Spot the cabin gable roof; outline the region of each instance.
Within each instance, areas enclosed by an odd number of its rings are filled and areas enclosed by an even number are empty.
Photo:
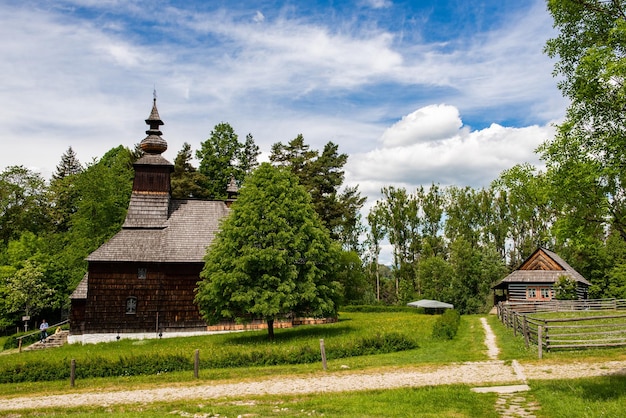
[[[510,283],[537,283],[554,284],[563,276],[569,277],[579,283],[589,286],[592,284],[559,256],[553,252],[544,248],[538,248],[514,271],[492,287],[493,289],[502,288],[507,288]]]

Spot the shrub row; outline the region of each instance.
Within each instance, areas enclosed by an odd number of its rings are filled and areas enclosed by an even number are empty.
[[[147,356],[120,357],[117,361],[109,361],[96,357],[83,360],[77,364],[75,378],[89,378],[143,375],[164,373],[170,371],[190,370],[194,367],[192,361],[182,356],[172,355],[163,356],[153,355]],[[25,362],[9,367],[0,367],[0,383],[12,383],[42,381],[63,380],[70,378],[70,360],[65,358],[62,362],[54,361]]]
[[[424,309],[418,310],[418,309],[406,306],[380,305],[351,305],[340,308],[344,312],[358,312],[369,313],[392,312],[409,312],[424,313]]]
[[[436,320],[433,326],[433,330],[432,334],[433,338],[438,339],[442,339],[451,340],[456,336],[460,323],[461,317],[457,310],[452,309],[448,309]]]
[[[167,355],[140,355],[120,357],[116,360],[94,357],[76,363],[76,378],[92,378],[122,376],[149,375],[177,371],[193,370],[193,357],[191,352],[189,356],[171,354]],[[207,353],[201,356],[200,367],[205,368],[246,367],[253,366],[312,363],[321,361],[320,346],[303,345],[289,348],[271,347],[262,349],[229,350],[222,353]],[[374,354],[382,354],[413,349],[419,347],[416,342],[398,333],[388,333],[357,339],[347,344],[336,346],[330,344],[326,346],[327,359],[335,359]],[[13,383],[35,381],[65,380],[70,378],[70,360],[65,358],[63,362],[44,360],[26,362],[10,366],[0,366],[0,383]]]

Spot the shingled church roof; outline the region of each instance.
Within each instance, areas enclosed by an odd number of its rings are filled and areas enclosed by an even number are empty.
[[[227,215],[229,210],[223,201],[179,200],[171,200],[169,207],[169,216],[162,229],[148,228],[124,228],[106,243],[88,256],[87,261],[128,262],[132,261],[141,262],[202,262],[207,248],[212,242],[219,228],[219,223],[222,218]]]
[[[159,116],[155,97],[150,117],[144,121],[151,127],[145,132],[149,135],[139,144],[145,153],[135,164],[135,180],[127,214],[121,231],[87,257],[88,262],[148,262],[169,263],[202,262],[208,246],[211,244],[219,228],[220,220],[228,214],[229,209],[224,201],[184,200],[175,200],[170,197],[169,173],[174,167],[160,155],[167,149],[167,143],[161,136],[160,126],[164,124]]]

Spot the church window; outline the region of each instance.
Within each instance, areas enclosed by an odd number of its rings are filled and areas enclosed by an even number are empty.
[[[136,314],[137,308],[137,297],[132,296],[127,298],[126,303],[126,314]]]

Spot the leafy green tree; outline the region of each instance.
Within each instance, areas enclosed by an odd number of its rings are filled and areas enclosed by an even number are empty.
[[[455,293],[452,288],[454,275],[454,268],[440,255],[426,257],[420,261],[418,274],[419,274],[423,292],[422,298],[438,300],[445,302],[450,302],[454,300]]]
[[[554,247],[553,229],[555,221],[555,212],[551,201],[552,192],[545,175],[529,164],[521,164],[504,171],[492,184],[495,194],[495,199],[500,199],[507,208],[499,207],[501,213],[506,215],[499,218],[506,231],[506,237],[509,241],[510,247],[508,254],[511,266],[517,266],[529,255],[539,247]],[[497,244],[500,250],[501,243]]]
[[[389,242],[393,247],[394,271],[396,294],[401,301],[413,298],[414,294],[421,295],[421,289],[419,278],[416,274],[417,263],[421,249],[422,238],[420,230],[419,205],[415,195],[410,194],[403,188],[397,188],[390,186],[382,189],[383,199],[381,203],[383,218],[387,235]],[[401,297],[401,284],[404,290]]]
[[[374,293],[371,286],[368,282],[362,262],[358,254],[354,251],[341,251],[336,273],[336,280],[342,285],[343,293],[342,304],[361,304],[368,303],[374,300]]]
[[[10,313],[19,313],[30,316],[38,314],[42,309],[50,307],[52,303],[52,298],[54,290],[45,285],[44,274],[41,268],[34,263],[27,261],[22,268],[16,271],[15,274],[7,278],[4,286],[2,286],[5,299],[5,309]]]
[[[345,250],[354,252],[361,256],[365,250],[361,241],[362,237],[365,232],[365,227],[362,220],[361,210],[367,198],[361,196],[357,186],[351,186],[344,188],[337,200],[341,202],[340,225],[337,229],[338,238]]]
[[[626,240],[626,172],[624,168],[626,161],[626,120],[623,109],[626,105],[626,63],[623,52],[626,47],[626,2],[619,0],[604,1],[586,0],[549,0],[548,9],[553,16],[558,35],[546,43],[546,53],[557,60],[554,73],[560,77],[559,88],[570,101],[565,120],[559,127],[555,138],[546,142],[540,149],[548,168],[548,174],[554,183],[562,217],[567,218],[567,227],[570,233],[574,230],[582,231],[586,234],[601,234],[607,223]]]
[[[0,173],[0,241],[6,244],[9,240],[18,238],[25,230],[37,234],[51,229],[51,224],[49,216],[49,208],[46,183],[39,173],[33,172],[22,166],[13,166]]]
[[[263,318],[267,323],[270,340],[274,335],[273,326],[276,319],[289,316],[307,316],[320,317],[336,315],[342,292],[341,285],[334,279],[339,258],[339,248],[333,243],[312,206],[310,196],[290,171],[263,163],[247,180],[241,189],[238,199],[208,252],[197,290],[196,301],[204,318],[212,323],[225,319],[230,319],[241,322]]]
[[[171,191],[172,197],[177,199],[198,198],[204,198],[208,197],[208,192],[203,186],[208,181],[191,163],[192,153],[190,144],[185,142],[182,148],[178,153],[174,162],[174,171],[171,176]]]
[[[451,301],[458,310],[463,314],[483,313],[493,306],[491,286],[504,277],[508,271],[504,261],[500,256],[494,246],[477,247],[460,237],[450,244],[450,251],[449,262],[455,272],[449,289],[453,294]]]
[[[555,299],[560,300],[577,300],[577,295],[576,291],[577,287],[576,281],[569,277],[565,276],[560,276],[554,286]]]
[[[200,149],[195,153],[200,162],[198,170],[206,179],[204,187],[206,188],[208,196],[214,199],[226,199],[226,190],[229,182],[232,177],[241,185],[245,177],[257,164],[258,148],[254,143],[253,137],[249,134],[246,138],[245,144],[240,142],[237,135],[231,125],[227,123],[219,123],[212,131],[209,139],[203,142]]]
[[[573,261],[572,265],[594,283],[590,292],[597,296],[614,287],[619,276],[608,273],[606,241],[615,233],[626,242],[626,152],[626,120],[623,110],[626,104],[626,62],[623,57],[626,46],[626,3],[622,0],[599,1],[595,0],[549,0],[547,4],[558,34],[546,43],[545,52],[556,61],[553,73],[559,78],[559,88],[570,103],[564,120],[557,128],[557,135],[543,144],[538,150],[546,163],[546,177],[551,186],[551,193],[556,219],[553,231],[560,253]]]
[[[71,230],[69,236],[72,245],[79,245],[87,255],[119,231],[125,218],[132,189],[132,182],[134,175],[133,165],[134,157],[132,152],[127,148],[120,146],[109,150],[100,160],[88,165],[87,169],[77,177],[75,184],[81,199],[76,211],[71,218]]]
[[[381,244],[386,234],[385,225],[385,216],[384,209],[379,201],[370,210],[367,217],[369,226],[367,238],[370,272],[371,270],[375,283],[376,301],[381,301],[381,293],[380,268],[379,259],[381,248]]]
[[[425,190],[423,186],[418,189],[416,197],[422,213],[422,218],[423,248],[422,255],[427,256],[434,256],[443,255],[445,250],[445,244],[443,238],[443,216],[445,209],[445,196],[438,185],[432,184],[428,190]]]

